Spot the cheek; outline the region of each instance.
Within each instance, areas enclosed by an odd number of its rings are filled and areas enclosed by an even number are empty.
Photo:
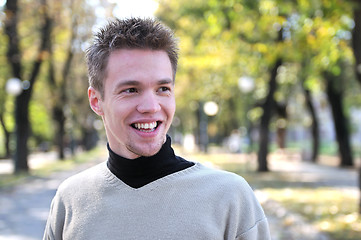
[[[176,104],[174,99],[171,99],[173,100],[169,102],[168,109],[168,114],[171,116],[169,117],[173,117],[174,114],[176,109]]]
[[[117,124],[117,123],[120,119],[121,115],[122,116],[121,112],[120,107],[115,104],[113,105],[106,105],[104,109],[104,117],[108,122],[108,124]]]

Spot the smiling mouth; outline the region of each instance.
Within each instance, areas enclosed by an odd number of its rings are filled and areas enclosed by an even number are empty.
[[[135,123],[130,125],[133,127],[133,128],[143,132],[151,132],[155,131],[160,124],[160,122],[154,121],[156,122],[144,123]]]

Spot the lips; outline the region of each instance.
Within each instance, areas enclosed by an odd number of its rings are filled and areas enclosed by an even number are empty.
[[[155,129],[159,126],[160,122],[154,121],[155,122],[141,123],[135,123],[131,124],[132,127],[140,131],[145,132],[151,132],[155,131]]]

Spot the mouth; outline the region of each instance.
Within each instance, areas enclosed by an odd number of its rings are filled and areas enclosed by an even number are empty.
[[[155,131],[161,123],[160,121],[153,121],[155,122],[143,123],[134,123],[130,125],[135,129],[140,131],[143,132],[149,133]]]

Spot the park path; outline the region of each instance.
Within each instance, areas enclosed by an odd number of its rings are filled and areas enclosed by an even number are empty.
[[[30,177],[28,182],[12,187],[0,190],[0,240],[37,240],[42,239],[42,237],[50,207],[51,201],[60,183],[70,176],[75,174],[98,163],[106,160],[106,156],[77,166],[74,169],[66,171],[56,172],[45,178],[34,177]],[[34,161],[33,164],[37,164],[42,165],[45,157],[47,156],[43,155],[39,162]],[[53,155],[49,153],[51,159]]]
[[[273,173],[277,173],[288,181],[291,189],[293,184],[294,185],[307,183],[316,188],[319,187],[327,187],[341,189],[346,194],[351,194],[360,198],[360,194],[358,186],[358,175],[357,168],[341,168],[333,166],[321,164],[315,164],[311,162],[300,161],[300,159],[295,159],[278,155],[274,155],[274,157],[270,159],[270,169]],[[258,197],[262,203],[263,207],[268,218],[273,239],[282,240],[331,240],[331,238],[326,234],[318,230],[301,216],[286,209],[276,201],[269,199],[260,192]]]
[[[41,239],[46,222],[51,201],[60,183],[68,177],[80,171],[100,162],[105,160],[105,157],[88,163],[80,165],[70,171],[56,172],[50,176],[45,178],[30,178],[28,182],[11,188],[0,190],[0,240],[36,240]],[[344,188],[348,189],[353,192],[357,192],[357,174],[355,170],[347,169],[342,169],[326,166],[321,166],[299,161],[286,161],[279,159],[271,159],[270,164],[270,169],[275,172],[289,174],[289,177],[303,181],[311,181],[320,186],[328,186]],[[330,240],[327,236],[319,232],[299,216],[290,212],[275,201],[268,199],[261,190],[256,190],[256,194],[262,203],[269,221],[273,240]],[[285,219],[291,220],[293,224],[284,225]]]

